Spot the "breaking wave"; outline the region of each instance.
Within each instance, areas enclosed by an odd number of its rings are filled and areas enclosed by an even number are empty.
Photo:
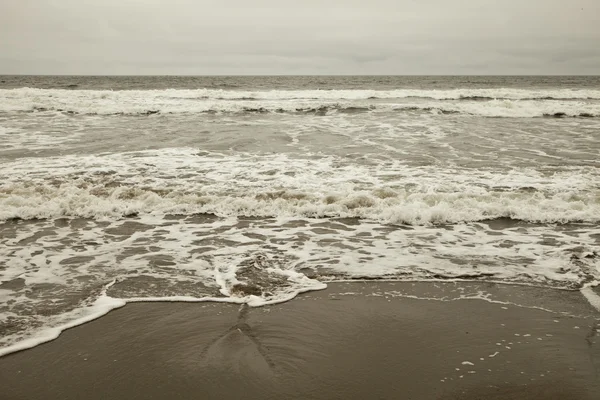
[[[283,190],[245,195],[212,194],[207,192],[191,193],[180,189],[172,190],[159,190],[145,187],[101,186],[84,187],[70,184],[63,184],[58,187],[47,186],[32,188],[17,185],[0,189],[0,220],[54,218],[62,217],[113,218],[143,214],[212,214],[224,217],[300,217],[315,218],[334,217],[371,219],[386,223],[420,225],[468,222],[504,218],[543,223],[600,222],[600,192],[581,195],[566,193],[552,194],[540,192],[529,193],[525,191],[498,192],[492,191],[480,194],[450,193],[410,193],[403,190],[366,191],[344,194],[334,193],[319,195],[309,192]]]
[[[0,112],[59,112],[69,114],[96,115],[139,115],[205,113],[293,113],[323,115],[334,112],[348,113],[371,112],[426,112],[494,117],[515,117],[519,118],[552,116],[559,117],[600,117],[600,91],[590,90],[558,90],[476,89],[434,91],[401,90],[383,91],[362,90],[306,91],[278,91],[246,92],[202,89],[198,90],[102,91],[26,89],[0,90]]]
[[[105,90],[73,90],[23,88],[19,89],[6,89],[0,90],[0,99],[18,99],[49,96],[54,98],[75,97],[82,99],[143,98],[186,99],[199,100],[203,99],[226,100],[295,100],[301,99],[318,100],[356,100],[379,99],[422,98],[440,100],[483,100],[498,99],[521,100],[600,100],[600,90],[592,89],[587,90],[567,89],[512,89],[508,88],[478,89],[428,90],[407,89],[385,90],[289,90],[247,91],[212,89],[184,89],[111,91]],[[77,89],[70,86],[69,89]]]
[[[332,158],[300,159],[283,156],[227,156],[212,154],[199,154],[193,149],[167,149],[163,150],[83,157],[76,156],[49,158],[34,162],[24,159],[5,165],[0,192],[0,220],[64,217],[113,218],[137,214],[188,214],[207,213],[225,217],[248,216],[275,217],[357,217],[391,223],[420,225],[454,223],[502,218],[508,218],[534,222],[556,223],[600,221],[599,172],[594,169],[575,168],[557,171],[549,175],[530,170],[497,171],[443,170],[425,167],[409,167],[398,163],[390,165],[340,165]],[[51,176],[44,171],[54,171]]]

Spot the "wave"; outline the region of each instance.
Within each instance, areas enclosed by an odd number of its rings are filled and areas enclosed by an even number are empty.
[[[424,113],[443,115],[460,114],[468,116],[477,116],[503,118],[531,118],[546,117],[563,118],[567,117],[576,118],[595,118],[600,117],[600,105],[594,105],[578,103],[543,103],[528,101],[500,101],[494,100],[486,103],[433,105],[429,104],[381,104],[377,105],[325,104],[309,105],[279,104],[259,106],[249,106],[242,104],[233,104],[203,107],[198,107],[194,110],[190,109],[186,111],[168,108],[163,110],[157,109],[132,110],[108,113],[104,115],[114,115],[147,116],[158,114],[177,114],[200,113],[212,114],[225,113],[248,114],[281,114],[326,116],[337,113],[342,114],[354,114],[371,112]],[[34,106],[30,112],[59,112],[70,114],[98,115],[101,113],[95,111],[87,112],[80,112],[58,108],[48,108]]]
[[[537,223],[600,222],[600,192],[582,196],[568,194],[550,195],[543,193],[506,193],[492,192],[481,195],[454,193],[407,194],[403,193],[385,194],[383,199],[378,192],[360,192],[348,195],[328,194],[319,197],[311,193],[284,190],[247,195],[231,195],[162,190],[140,187],[106,187],[96,186],[90,190],[71,185],[63,185],[59,188],[44,187],[28,190],[22,186],[2,189],[0,220],[17,219],[39,219],[64,217],[105,218],[118,218],[144,214],[212,214],[224,217],[258,217],[357,218],[375,220],[386,223],[415,225],[434,224],[449,224],[506,218]]]
[[[560,96],[569,100],[524,100],[529,93],[523,94],[523,99],[500,99],[484,96],[466,95],[460,91],[453,97],[448,98],[448,90],[437,100],[433,98],[417,99],[409,95],[414,91],[386,92],[373,99],[373,91],[299,91],[243,92],[204,90],[122,91],[116,92],[104,91],[25,89],[0,90],[0,112],[42,112],[84,115],[134,115],[145,116],[157,114],[232,113],[274,113],[328,115],[334,113],[395,112],[419,112],[439,114],[460,114],[476,116],[526,118],[551,116],[558,117],[581,117],[592,118],[600,116],[600,101],[589,101],[577,100],[574,94],[569,98],[565,92]]]
[[[227,109],[212,108],[195,111],[198,113],[215,114],[222,113],[251,114],[285,114],[325,116],[337,113],[344,114],[354,114],[379,111],[412,112],[421,112],[444,115],[459,114],[474,116],[516,118],[532,118],[543,117],[564,118],[568,117],[575,118],[595,118],[600,117],[600,107],[581,106],[581,108],[572,106],[560,107],[521,106],[517,107],[509,103],[504,105],[487,107],[461,106],[452,106],[440,107],[424,105],[407,105],[367,106],[321,105],[314,107],[292,107],[287,109],[281,106],[271,107],[252,107],[242,106],[235,110],[231,108]],[[105,114],[115,116],[123,115],[136,116],[147,116],[159,114],[186,114],[192,111],[177,113],[177,112],[154,109],[129,112],[124,111]],[[30,112],[59,112],[72,115],[79,115],[83,113],[57,108],[34,107]],[[82,115],[99,115],[99,112],[89,112]]]
[[[587,118],[595,118],[600,117],[600,104],[571,101],[567,102],[554,100],[550,101],[519,100],[515,101],[511,100],[491,100],[484,102],[477,101],[468,103],[462,102],[439,104],[424,103],[426,104],[412,104],[391,106],[393,110],[400,112],[414,111],[417,112],[430,112],[436,114],[459,114],[476,116],[503,118],[527,118],[550,117],[560,118],[564,117]]]
[[[380,90],[269,90],[253,91],[210,89],[176,89],[154,90],[126,90],[122,91],[100,90],[77,90],[77,85],[68,85],[69,90],[61,89],[43,89],[31,88],[9,89],[0,89],[0,99],[23,99],[39,97],[49,97],[57,99],[64,97],[73,97],[92,100],[97,99],[102,100],[136,98],[151,99],[155,98],[200,100],[204,99],[223,100],[357,100],[418,98],[440,100],[555,100],[600,100],[600,89],[517,89],[505,88],[483,89],[424,90],[410,89]]]
[[[440,169],[433,167],[410,167],[400,164],[372,165],[340,164],[340,160],[332,158],[298,159],[282,155],[264,156],[239,155],[233,156],[199,153],[194,149],[166,149],[162,150],[98,156],[71,156],[31,160],[23,159],[3,165],[0,189],[0,220],[71,217],[114,218],[138,214],[191,214],[204,213],[227,217],[257,216],[264,217],[306,217],[317,218],[340,217],[364,218],[389,223],[420,225],[455,223],[503,218],[545,223],[600,222],[600,172],[595,169],[562,167],[551,174],[528,170],[477,170]]]

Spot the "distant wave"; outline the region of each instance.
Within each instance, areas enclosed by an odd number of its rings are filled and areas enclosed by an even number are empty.
[[[490,90],[420,91],[409,90],[380,92],[359,90],[351,91],[284,91],[250,92],[206,90],[111,91],[22,89],[0,90],[0,112],[55,112],[79,115],[143,115],[166,114],[233,113],[281,113],[327,115],[333,113],[390,112],[423,112],[443,114],[460,114],[477,116],[525,118],[540,117],[579,117],[592,118],[600,116],[600,92],[564,90],[537,93],[540,97],[532,97],[536,92],[511,89],[490,91],[496,96],[488,96]],[[597,96],[598,100],[581,100],[593,97]],[[559,97],[564,100],[555,100],[553,96]]]
[[[65,97],[75,97],[81,99],[118,99],[139,98],[146,99],[161,98],[232,100],[353,100],[384,99],[421,98],[439,100],[489,100],[493,99],[524,100],[600,100],[600,90],[592,89],[579,90],[571,89],[514,89],[510,88],[478,89],[429,90],[407,89],[383,90],[269,90],[254,91],[211,89],[176,89],[154,90],[125,90],[121,91],[99,90],[74,90],[78,85],[68,85],[69,90],[28,88],[12,89],[0,89],[0,99],[13,99],[39,97],[50,97],[58,99]],[[229,89],[233,87],[223,86]]]
[[[459,114],[488,117],[523,118],[550,117],[560,118],[564,117],[587,118],[593,118],[600,117],[600,104],[594,104],[575,101],[546,101],[524,100],[492,100],[488,101],[462,102],[436,104],[434,103],[411,104],[404,104],[392,106],[392,109],[398,112],[405,112],[409,111],[420,112],[428,112],[442,114]]]
[[[415,112],[439,114],[458,114],[488,117],[526,118],[547,117],[562,118],[566,117],[581,118],[593,118],[600,117],[600,105],[573,103],[550,103],[527,101],[495,100],[483,103],[472,103],[434,104],[430,103],[418,104],[367,104],[363,105],[343,104],[316,104],[312,105],[300,104],[268,104],[251,106],[246,103],[240,103],[196,105],[188,108],[182,108],[178,106],[146,109],[135,106],[129,109],[122,107],[120,111],[113,109],[78,109],[55,107],[44,107],[34,106],[28,110],[22,110],[18,112],[56,112],[74,115],[131,115],[146,116],[158,114],[269,114],[285,114],[328,115],[336,113],[349,114],[372,112]]]

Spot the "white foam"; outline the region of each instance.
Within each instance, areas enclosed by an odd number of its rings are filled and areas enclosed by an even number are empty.
[[[232,263],[229,264],[225,270],[219,268],[219,266],[215,266],[214,272],[216,284],[221,288],[219,290],[222,295],[227,296],[231,296],[231,287],[240,283],[237,279],[235,274],[236,270],[236,266]]]
[[[4,164],[0,176],[0,220],[15,218],[27,219],[72,216],[95,218],[118,217],[134,213],[165,214],[212,213],[219,216],[356,217],[392,223],[426,224],[484,220],[504,217],[536,222],[600,221],[600,200],[597,183],[600,179],[600,170],[581,167],[549,167],[543,172],[526,168],[509,170],[479,169],[475,174],[472,169],[425,167],[411,167],[396,161],[372,164],[341,164],[337,157],[300,158],[283,155],[246,155],[198,154],[196,149],[183,148],[93,156],[52,157],[34,160],[25,158]]]
[[[502,88],[480,89],[423,90],[407,89],[385,90],[291,90],[248,91],[234,90],[208,89],[176,89],[154,90],[125,90],[121,91],[101,90],[76,90],[54,89],[19,88],[21,89],[0,89],[0,98],[35,98],[45,96],[64,97],[68,96],[73,98],[107,100],[123,97],[123,98],[145,96],[149,98],[155,97],[179,99],[224,99],[229,100],[246,99],[279,100],[302,99],[346,99],[350,100],[376,98],[384,99],[413,97],[430,98],[440,100],[448,99],[479,98],[506,99],[522,100],[531,99],[600,99],[600,90],[594,89],[522,89]]]
[[[268,298],[253,295],[247,296],[207,297],[196,298],[189,296],[143,297],[135,297],[123,299],[115,298],[106,295],[106,290],[113,286],[115,281],[107,285],[102,293],[92,304],[61,315],[54,316],[57,320],[62,321],[51,327],[47,326],[24,333],[26,338],[5,347],[0,347],[0,357],[13,353],[32,348],[55,339],[59,337],[61,333],[68,329],[87,323],[103,316],[113,310],[124,306],[128,303],[145,302],[187,302],[191,303],[204,302],[214,302],[240,304],[247,304],[252,307],[258,307],[286,302],[305,292],[325,289],[328,285],[308,278],[301,274],[290,271],[289,276],[297,283],[301,283],[300,286],[290,287]],[[49,320],[45,324],[52,324]]]
[[[563,113],[572,116],[584,114],[591,116],[600,116],[600,104],[585,101],[591,99],[600,99],[600,90],[570,90],[470,89],[446,90],[400,90],[382,91],[364,90],[256,91],[228,91],[203,89],[192,90],[105,91],[21,88],[21,89],[0,90],[0,111],[8,112],[25,111],[58,111],[82,114],[139,114],[159,112],[164,113],[240,112],[249,110],[277,112],[286,111],[317,110],[327,106],[333,109],[355,107],[381,109],[385,111],[396,109],[428,109],[497,117],[537,117],[549,114]],[[473,101],[457,100],[471,97],[486,97],[492,101]],[[413,96],[423,98],[428,101],[412,101]]]
[[[115,299],[124,301],[128,303],[153,302],[182,302],[191,303],[210,302],[223,303],[246,304],[252,307],[262,307],[268,305],[283,303],[288,301],[303,293],[313,291],[323,290],[327,288],[326,284],[315,280],[311,280],[310,284],[303,287],[297,287],[286,290],[280,290],[277,295],[267,298],[260,296],[253,295],[243,296],[230,295],[227,297],[205,297],[177,296],[155,297],[134,297],[123,299]],[[82,323],[88,322],[84,320]]]
[[[74,327],[91,321],[105,315],[112,310],[124,306],[126,302],[120,299],[116,299],[106,296],[106,291],[114,282],[107,286],[102,294],[91,305],[81,308],[60,316],[60,320],[67,322],[57,324],[56,326],[43,328],[27,338],[9,346],[0,348],[0,357],[12,353],[28,349],[55,339],[64,331]]]

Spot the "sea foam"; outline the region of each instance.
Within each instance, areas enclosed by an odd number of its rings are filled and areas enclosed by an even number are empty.
[[[366,90],[254,91],[248,92],[201,89],[195,90],[101,91],[86,90],[24,89],[0,90],[0,112],[60,112],[69,114],[106,115],[139,115],[197,113],[314,113],[319,114],[337,112],[426,112],[453,113],[489,117],[542,117],[547,116],[600,117],[600,90],[573,90],[569,89],[553,90],[485,89],[439,90],[396,90],[380,91]]]
[[[367,164],[341,163],[336,157],[308,158],[283,155],[259,155],[200,153],[194,149],[185,148],[86,156],[50,157],[36,160],[20,159],[3,165],[0,188],[0,220],[68,217],[115,218],[135,214],[187,214],[208,213],[225,217],[248,216],[275,217],[355,217],[402,224],[440,224],[506,218],[535,222],[596,222],[600,220],[599,170],[581,167],[562,167],[541,172],[529,168],[504,170],[480,168],[475,174],[472,169],[424,167],[411,167],[398,162]]]

